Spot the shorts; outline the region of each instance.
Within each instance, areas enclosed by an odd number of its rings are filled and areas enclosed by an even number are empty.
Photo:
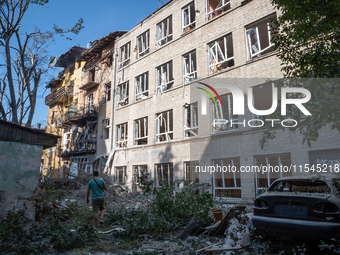
[[[100,211],[104,210],[104,198],[100,198],[102,199],[92,199],[92,203],[93,211],[94,213],[98,213],[98,208]]]

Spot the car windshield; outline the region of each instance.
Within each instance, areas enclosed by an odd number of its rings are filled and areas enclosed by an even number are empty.
[[[330,194],[331,192],[330,188],[329,187],[326,182],[319,180],[312,182],[314,181],[306,180],[282,180],[284,181],[279,181],[274,183],[268,190],[269,191],[280,192],[284,192],[305,193],[315,193]]]

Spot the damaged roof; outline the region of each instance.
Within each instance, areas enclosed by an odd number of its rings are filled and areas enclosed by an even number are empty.
[[[57,140],[62,137],[47,133],[43,130],[25,127],[9,122],[0,119],[0,141],[15,142],[23,143],[27,144],[36,145],[41,145],[45,149],[56,146],[57,144]]]
[[[87,48],[85,48],[77,46],[72,46],[68,51],[63,54],[52,59],[49,64],[49,67],[53,68],[54,67],[62,67],[66,68],[67,67],[71,64],[75,62],[77,58],[83,54],[83,52],[87,50]]]
[[[100,54],[105,46],[112,42],[118,37],[119,37],[127,32],[128,31],[115,31],[106,36],[101,39],[99,39],[92,43],[92,47],[83,53],[79,60],[84,61],[88,61],[98,56],[98,54]]]

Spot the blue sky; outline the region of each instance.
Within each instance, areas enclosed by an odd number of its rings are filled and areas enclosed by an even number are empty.
[[[88,43],[101,38],[116,30],[127,31],[131,29],[148,16],[159,8],[159,0],[145,0],[141,1],[133,0],[128,1],[100,0],[93,1],[87,0],[52,0],[45,6],[31,5],[25,15],[21,25],[21,32],[25,31],[30,32],[34,30],[34,27],[38,27],[43,31],[52,29],[54,23],[63,28],[71,28],[77,22],[79,18],[83,18],[84,22],[82,26],[86,27],[77,35],[69,35],[73,40],[68,40],[64,37],[57,36],[54,44],[50,46],[49,51],[52,56],[56,56],[65,52],[70,48],[75,45],[83,47],[87,47]],[[33,120],[33,125],[40,123],[46,124],[47,118],[48,108],[44,103],[45,98],[48,94],[50,90],[44,91],[47,79],[42,81],[38,93],[37,103],[35,116]],[[50,70],[56,76],[61,69]],[[170,0],[162,0],[164,4]]]

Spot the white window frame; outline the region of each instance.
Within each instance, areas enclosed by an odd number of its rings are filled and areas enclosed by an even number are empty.
[[[260,22],[256,25],[248,29],[246,29],[246,34],[248,53],[249,59],[253,59],[255,57],[261,56],[261,54],[271,48],[275,45],[272,41],[272,36],[270,24],[270,19],[266,21]],[[261,41],[258,27],[264,23],[266,23],[267,27],[267,29],[269,44],[266,48],[262,49],[261,45]],[[251,45],[251,33],[254,33],[257,40],[255,44]],[[257,43],[257,47],[256,44],[256,43]]]
[[[169,89],[172,88],[174,80],[173,77],[173,72],[172,61],[170,61],[156,68],[156,86],[157,94],[160,94]]]
[[[138,141],[147,139],[146,140],[146,145],[148,141],[148,117],[144,117],[139,119],[138,119],[134,121],[134,136],[135,140],[134,142],[135,146],[140,146],[138,143]],[[143,125],[144,129],[141,128]]]
[[[146,174],[148,173],[148,169],[146,164],[144,165],[134,165],[133,168],[133,184],[136,186],[141,186],[141,183],[139,183],[139,179],[142,175],[142,173]]]
[[[126,172],[126,166],[117,166],[116,168],[115,166],[114,182],[122,184],[126,184],[126,177],[127,179]],[[119,177],[118,173],[121,169],[122,171],[123,180],[121,180],[117,177]]]
[[[141,100],[148,97],[149,81],[148,72],[146,72],[136,77],[135,80],[136,89],[135,94],[135,101]]]
[[[275,166],[271,162],[270,164],[268,157],[278,157],[278,167],[279,165],[281,170],[282,168],[282,161],[287,159],[282,158],[284,157],[288,157],[288,163],[286,162],[285,166],[290,166],[291,162],[291,154],[289,153],[278,153],[280,154],[276,154],[258,155],[254,156],[254,162],[255,166],[261,167],[263,166],[262,164],[258,165],[258,157],[265,157],[266,162],[265,166],[269,169],[269,165],[273,167]],[[275,174],[279,174],[279,175],[276,179],[288,176],[291,176],[292,172],[289,172],[285,175],[283,175],[283,171],[275,172],[275,173],[271,171],[267,171],[266,173],[267,183],[267,187],[259,187],[259,174],[262,172],[258,173],[256,171],[255,178],[255,182],[256,194],[260,194],[266,191],[267,188],[272,184],[271,179],[274,179],[273,175]]]
[[[197,63],[196,50],[194,50],[184,55],[183,56],[183,82],[186,83],[190,82],[196,79],[197,79]]]
[[[137,39],[136,46],[137,44],[137,59],[149,53],[149,49],[150,49],[149,45],[150,41],[150,32],[148,29],[147,31],[138,36]]]
[[[192,29],[195,28],[195,9],[194,2],[191,2],[191,3],[187,5],[182,9],[183,25],[182,24],[183,30],[183,34],[188,32]],[[191,17],[191,8],[192,8],[194,13],[194,17]]]
[[[88,107],[87,111],[90,112],[93,108],[94,98],[94,94],[92,93],[88,95],[87,98],[88,103]],[[86,114],[86,111],[85,112]]]
[[[174,139],[170,137],[170,135],[171,133],[173,137],[173,110],[170,110],[156,114],[155,123],[156,121],[156,143],[167,142],[168,142]],[[165,132],[161,133],[160,134],[160,129],[164,124],[165,126]],[[165,141],[161,141],[161,136],[163,136],[163,134],[166,138]],[[170,123],[170,113],[172,113],[172,123]],[[165,115],[165,117],[162,116]]]
[[[108,119],[104,119],[103,128],[103,136],[104,140],[106,140],[110,138],[110,129],[111,127],[110,118],[106,118]]]
[[[220,0],[217,6],[216,5],[216,9],[210,12],[208,11],[209,9],[209,0],[207,0],[207,20],[210,20],[214,18],[220,14],[216,13],[219,11],[224,11],[225,7],[227,7],[229,4],[229,6],[228,10],[230,7],[230,0]]]
[[[121,47],[120,48],[120,64],[119,68],[122,68],[128,65],[129,65],[130,61],[131,53],[131,43],[129,42],[127,43]]]
[[[224,63],[229,61],[233,61],[234,57],[234,53],[231,57],[228,53],[228,48],[227,39],[231,40],[231,47],[233,47],[232,34],[230,33],[208,44],[209,69],[209,73],[211,74],[217,72],[216,68],[220,67]],[[223,39],[223,46],[224,52],[221,48],[218,42],[218,41],[222,39]],[[228,69],[230,67],[227,67],[222,70]],[[223,60],[219,61],[219,59],[220,58]],[[231,49],[232,51],[233,52],[233,49]]]
[[[169,177],[167,180],[167,181],[169,185],[173,183],[174,179],[174,167],[172,162],[168,163],[163,163],[155,164],[156,175],[157,181],[157,186],[162,186],[160,180],[165,181],[164,176],[164,171],[167,171],[167,176]],[[172,181],[170,178],[170,174],[172,171]],[[158,171],[160,167],[160,177]]]
[[[196,136],[198,136],[198,102],[190,104],[184,106],[184,135],[186,138]],[[190,121],[189,118],[188,118],[190,115]]]
[[[127,147],[128,139],[128,123],[126,122],[121,124],[120,124],[115,127],[117,127],[116,146],[118,148],[122,148]],[[122,132],[123,129],[123,134]]]
[[[217,108],[212,100],[210,100],[211,104],[211,112],[212,120],[211,118],[212,124],[212,131],[213,133],[227,131],[238,129],[238,125],[233,123],[236,123],[238,120],[238,115],[236,115],[237,117],[233,119],[233,114],[232,112],[233,106],[233,102],[232,93],[228,94],[221,95],[221,101],[225,95],[226,97],[227,95],[228,112],[226,113],[222,112],[222,108],[219,102]],[[224,119],[228,121],[228,123],[226,124],[221,124],[221,127],[219,128],[214,127],[214,119]],[[229,124],[230,126],[232,121],[233,125],[233,127],[229,126]]]
[[[118,104],[118,108],[123,107],[121,106],[128,105],[129,103],[129,81],[127,81],[123,83],[117,85],[117,90],[118,98],[117,102]]]
[[[236,171],[227,171],[227,173],[231,173],[233,174],[234,186],[232,187],[227,187],[225,183],[225,173],[223,170],[223,161],[225,160],[229,160],[231,161],[230,168],[231,169],[235,167],[237,168],[234,161],[238,160],[238,164],[240,161],[240,159],[236,157],[234,158],[230,158],[216,159],[212,160],[212,165],[215,166],[215,171],[216,171],[218,163],[220,163],[221,169],[221,171],[222,187],[216,187],[215,178],[215,172],[213,172],[213,193],[214,197],[216,194],[216,190],[230,190],[241,191],[242,182],[240,181],[240,186],[237,186],[237,178],[236,174],[239,175],[240,175],[240,169],[236,169]],[[229,198],[233,199],[237,199],[238,198],[228,197]],[[239,178],[241,181],[241,176],[239,176]]]
[[[196,166],[199,166],[199,160],[195,161],[185,161],[183,162],[184,176],[184,180],[191,181],[197,183],[198,183],[200,178],[199,173],[200,172],[196,170]],[[190,176],[188,176],[188,171],[189,173]],[[192,178],[189,177],[191,176]],[[197,180],[198,178],[198,182]]]
[[[156,25],[157,46],[158,47],[160,47],[168,42],[170,42],[172,39],[173,28],[172,25],[172,15],[171,15],[160,22]]]
[[[107,83],[105,85],[105,103],[110,102],[111,100],[111,87],[112,89],[111,84],[111,82]]]

